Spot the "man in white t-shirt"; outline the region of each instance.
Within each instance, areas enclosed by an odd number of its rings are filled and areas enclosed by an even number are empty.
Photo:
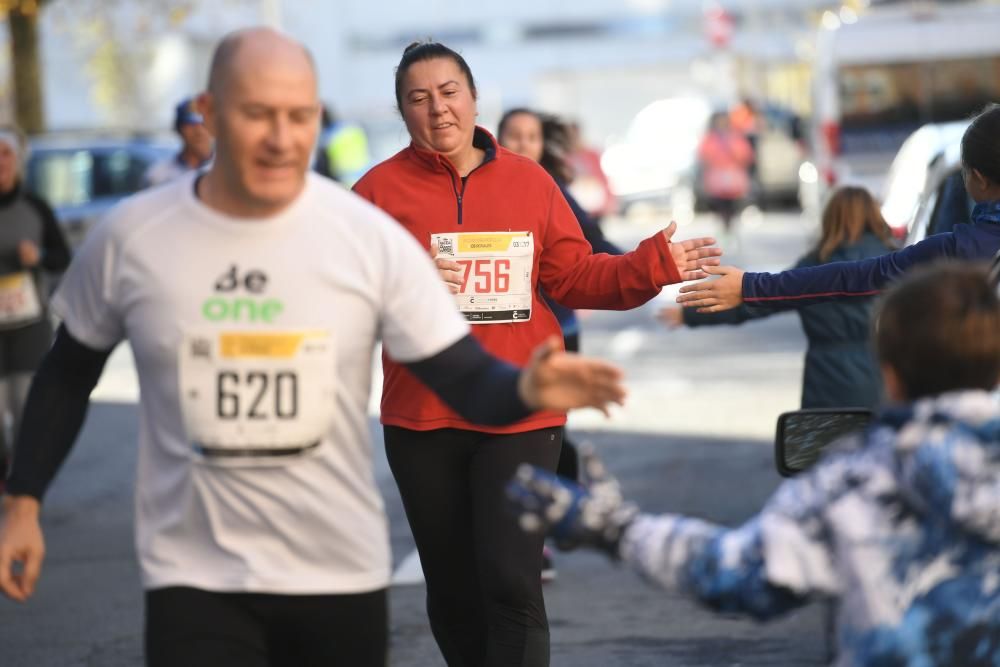
[[[216,137],[216,157],[210,169],[124,201],[88,236],[52,302],[64,323],[32,389],[6,499],[0,536],[0,590],[17,601],[30,597],[40,571],[43,545],[39,519],[40,500],[81,427],[88,397],[113,346],[127,338],[134,353],[142,393],[136,496],[136,542],[146,594],[146,658],[149,665],[226,666],[308,665],[385,666],[390,560],[386,520],[373,475],[366,411],[374,346],[380,337],[391,354],[469,418],[492,424],[518,420],[533,410],[607,405],[623,398],[617,369],[544,348],[523,372],[488,356],[475,342],[426,252],[388,216],[353,194],[308,171],[320,114],[314,67],[304,47],[270,30],[256,29],[230,35],[218,46],[202,103],[206,124]]]

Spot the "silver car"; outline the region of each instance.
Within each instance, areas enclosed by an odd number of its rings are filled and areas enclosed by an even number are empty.
[[[43,198],[53,209],[71,247],[79,245],[90,226],[109,208],[123,198],[141,189],[144,184],[144,175],[150,165],[168,157],[177,150],[176,145],[169,142],[130,137],[108,138],[52,135],[31,139],[30,152],[25,165],[25,183],[28,190]]]

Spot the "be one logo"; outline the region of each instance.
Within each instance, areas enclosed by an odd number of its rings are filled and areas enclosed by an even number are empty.
[[[267,287],[268,277],[263,271],[252,269],[243,274],[239,271],[238,266],[234,264],[214,283],[214,290],[221,295],[213,296],[204,301],[202,307],[202,314],[205,319],[214,322],[228,321],[239,322],[257,322],[272,323],[282,311],[284,306],[280,300],[272,298],[259,298]],[[249,295],[236,295],[241,289],[247,291]]]

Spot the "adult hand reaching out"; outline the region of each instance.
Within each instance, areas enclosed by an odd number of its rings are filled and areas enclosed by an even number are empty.
[[[519,395],[524,403],[533,409],[560,411],[584,407],[598,408],[607,416],[610,403],[622,404],[625,396],[621,370],[609,363],[562,351],[559,338],[552,336],[536,348],[527,366],[522,370],[518,384]]]
[[[696,280],[709,276],[702,268],[716,266],[720,264],[719,258],[723,253],[722,249],[715,246],[716,240],[712,237],[703,237],[676,242],[670,241],[677,228],[676,222],[672,222],[662,232],[664,236],[670,245],[670,252],[683,281]]]
[[[713,280],[708,280],[681,287],[677,302],[686,307],[696,308],[701,313],[725,311],[740,306],[743,302],[743,295],[742,290],[744,271],[736,267],[726,266],[709,266],[705,268],[705,273],[721,277]]]

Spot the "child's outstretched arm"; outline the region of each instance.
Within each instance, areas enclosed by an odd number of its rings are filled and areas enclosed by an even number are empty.
[[[784,516],[780,509],[780,496],[794,495],[800,502],[803,497],[785,488],[765,510],[738,529],[726,529],[701,520],[670,514],[655,516],[640,513],[635,506],[622,500],[617,482],[592,453],[584,453],[584,470],[589,480],[585,486],[576,485],[543,470],[524,465],[507,490],[524,530],[548,532],[560,548],[569,549],[581,546],[603,550],[616,560],[621,559],[646,578],[663,587],[686,592],[717,611],[746,613],[758,619],[770,618],[805,603],[811,593],[835,593],[837,584],[823,540],[809,533],[810,523],[798,527],[799,517]]]

